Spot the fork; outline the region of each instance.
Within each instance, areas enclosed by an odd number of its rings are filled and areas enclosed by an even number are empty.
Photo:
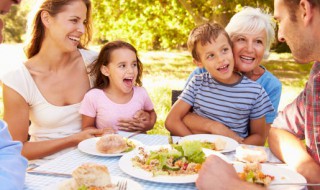
[[[122,180],[118,181],[117,185],[118,189],[119,190],[127,190],[127,181],[125,180]]]

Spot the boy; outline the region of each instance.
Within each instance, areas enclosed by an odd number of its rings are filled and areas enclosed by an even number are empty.
[[[234,72],[234,62],[230,39],[223,27],[216,23],[205,23],[192,30],[189,36],[188,43],[188,48],[192,55],[193,61],[197,66],[206,68],[207,72],[200,75],[196,75],[190,82],[179,97],[179,99],[172,107],[167,117],[165,124],[167,129],[174,135],[183,136],[198,132],[194,130],[190,130],[188,126],[183,122],[183,118],[192,108],[194,113],[212,120],[216,121],[216,126],[209,126],[212,134],[223,135],[232,138],[241,143],[245,139],[247,144],[259,145],[263,145],[266,139],[265,120],[265,114],[269,112],[273,111],[273,107],[264,89],[257,83],[238,73]]]

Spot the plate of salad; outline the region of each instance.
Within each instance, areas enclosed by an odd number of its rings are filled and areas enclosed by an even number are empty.
[[[166,145],[154,146],[147,146],[141,147],[121,157],[119,164],[121,170],[131,176],[141,179],[154,182],[163,183],[173,183],[177,184],[182,183],[193,183],[196,181],[200,168],[206,157],[202,149],[202,143],[199,141],[185,141],[179,144]]]
[[[212,144],[212,148],[211,149],[216,151],[218,152],[225,153],[235,151],[239,144],[238,142],[228,137],[222,136],[223,135],[205,134],[192,134],[194,135],[189,135],[181,138],[179,141],[179,143],[184,141],[187,140],[197,140],[201,141],[205,143]]]
[[[255,183],[268,187],[269,190],[281,190],[285,189],[296,190],[301,190],[306,188],[304,186],[290,185],[283,185],[289,183],[306,183],[306,179],[300,174],[288,168],[268,164],[252,163],[238,163],[233,165],[235,168],[240,178],[241,179],[248,182]],[[283,184],[281,185],[277,185],[271,186],[275,183],[278,184]]]

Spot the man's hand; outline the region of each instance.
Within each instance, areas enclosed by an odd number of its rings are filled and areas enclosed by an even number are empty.
[[[227,163],[217,156],[213,155],[210,155],[202,165],[200,172],[199,170],[199,175],[196,181],[196,187],[200,190],[232,190],[237,189],[256,190],[260,190],[265,189],[265,188],[243,181],[239,178],[234,167],[230,164]]]

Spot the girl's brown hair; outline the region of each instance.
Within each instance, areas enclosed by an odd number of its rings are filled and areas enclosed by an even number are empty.
[[[115,50],[122,48],[125,48],[133,51],[136,55],[137,62],[138,74],[135,83],[136,86],[142,86],[142,78],[143,66],[139,58],[138,59],[137,51],[132,45],[128,43],[123,41],[118,40],[116,41],[109,42],[102,47],[99,55],[97,59],[93,65],[90,71],[90,75],[96,77],[94,88],[97,88],[102,89],[108,86],[110,82],[108,77],[102,74],[100,70],[102,66],[106,66],[110,63],[111,59],[111,53]]]
[[[29,30],[30,38],[28,43],[26,47],[25,46],[25,51],[27,58],[30,58],[37,54],[40,51],[42,43],[44,39],[45,33],[45,29],[41,19],[41,13],[42,11],[46,11],[53,17],[64,10],[64,6],[68,5],[75,1],[83,1],[87,8],[86,23],[85,26],[86,29],[84,34],[81,38],[80,45],[79,43],[78,48],[85,48],[88,44],[90,41],[92,36],[91,17],[91,1],[89,0],[44,0],[37,11],[36,12],[34,16],[31,24],[28,29]]]

